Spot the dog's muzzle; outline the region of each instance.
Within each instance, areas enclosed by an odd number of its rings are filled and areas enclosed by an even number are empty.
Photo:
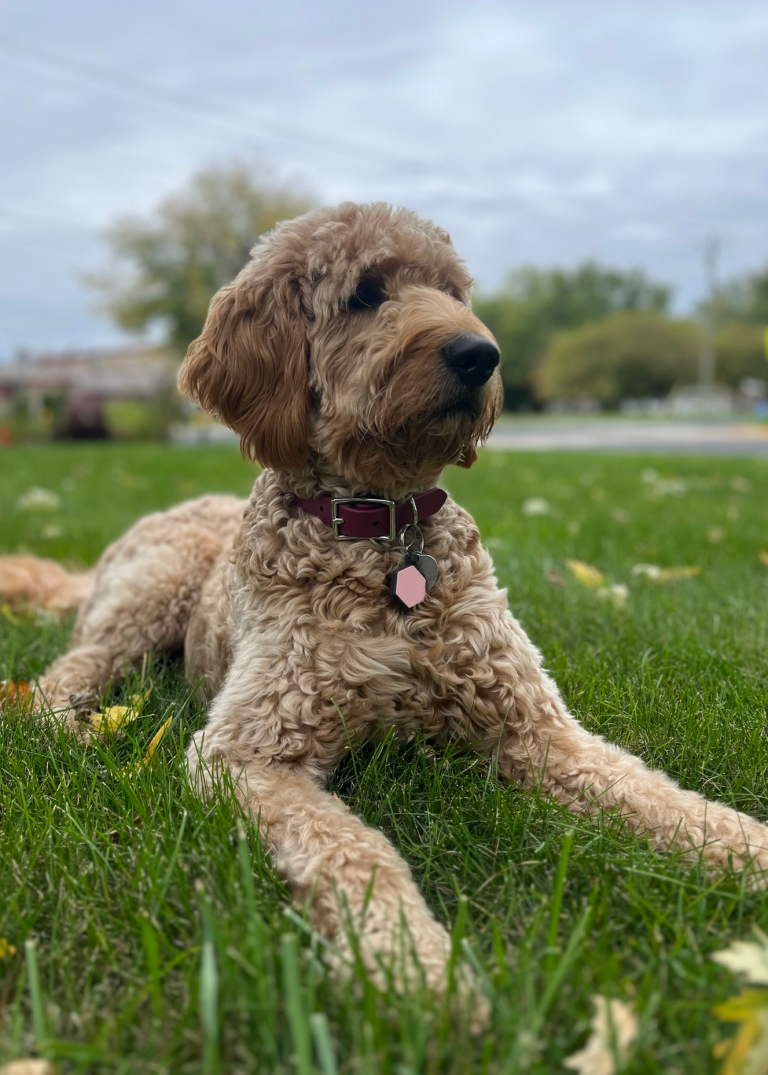
[[[478,334],[464,334],[443,347],[441,351],[441,359],[465,387],[479,387],[488,381],[499,364],[500,352],[496,344],[487,338]]]

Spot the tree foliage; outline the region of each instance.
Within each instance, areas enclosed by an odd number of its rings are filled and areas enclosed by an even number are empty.
[[[535,385],[539,397],[544,400],[596,400],[606,407],[616,407],[623,398],[665,397],[675,385],[692,384],[696,378],[699,344],[698,330],[693,322],[671,320],[659,312],[637,311],[616,314],[605,320],[559,334],[551,342],[535,374]]]
[[[625,398],[663,398],[674,388],[697,383],[701,328],[693,321],[671,319],[656,312],[627,312],[556,335],[552,340],[534,374],[535,391],[542,400],[596,400],[606,407],[615,407]],[[763,349],[763,332],[759,326],[743,322],[732,322],[719,328],[716,341],[716,382],[736,388],[745,377],[765,378],[768,372]]]
[[[754,378],[768,381],[768,365],[766,361],[764,329],[761,324],[747,321],[732,321],[718,326],[716,337],[716,381],[736,388],[744,378]]]
[[[768,326],[768,265],[763,271],[734,278],[719,287],[714,311],[716,321],[723,323],[730,322],[745,322]]]
[[[642,270],[618,271],[588,261],[572,270],[545,270],[527,266],[512,273],[501,290],[495,295],[480,297],[474,303],[476,313],[491,328],[501,347],[503,376],[507,406],[513,408],[531,404],[534,399],[534,370],[556,332],[599,321],[621,311],[664,311],[669,307],[671,288],[652,280]]]
[[[109,229],[108,238],[117,269],[90,277],[88,282],[104,295],[103,308],[118,326],[138,333],[160,322],[168,346],[181,354],[201,331],[212,294],[235,277],[247,260],[256,239],[279,221],[307,211],[307,200],[286,187],[267,183],[245,166],[237,165],[224,169],[211,169],[198,174],[184,191],[163,201],[149,219],[125,218]]]

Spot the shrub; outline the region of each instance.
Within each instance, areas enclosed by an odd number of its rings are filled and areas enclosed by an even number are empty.
[[[657,312],[627,312],[617,314],[603,321],[558,334],[549,345],[534,375],[536,393],[542,401],[595,399],[606,407],[615,407],[624,398],[665,397],[674,386],[694,383],[698,374],[699,332],[695,323],[669,319]]]
[[[768,381],[768,364],[766,360],[764,327],[744,322],[731,322],[718,329],[716,336],[716,378],[719,382],[736,387],[743,378],[756,378]]]

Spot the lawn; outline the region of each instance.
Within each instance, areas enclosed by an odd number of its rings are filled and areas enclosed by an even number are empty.
[[[670,1075],[718,1071],[711,1047],[733,1030],[710,1014],[740,983],[709,956],[768,920],[768,895],[748,891],[739,875],[715,876],[674,856],[657,855],[613,819],[577,820],[530,791],[498,784],[486,763],[453,749],[439,755],[427,742],[359,748],[340,767],[332,787],[352,809],[387,832],[406,856],[431,907],[454,931],[456,950],[478,966],[494,1009],[488,1030],[473,1036],[461,1014],[417,997],[378,994],[359,974],[345,987],[328,978],[322,951],[229,795],[202,804],[185,786],[183,747],[205,716],[191,699],[176,657],[149,661],[155,691],[126,736],[89,751],[13,710],[0,714],[0,937],[16,949],[0,957],[0,1060],[40,1054],[55,1060],[59,1072],[192,1073],[499,1073],[563,1071],[562,1060],[585,1043],[595,993],[630,1002],[640,1015],[640,1032],[626,1072]],[[485,453],[471,473],[450,469],[445,483],[478,521],[516,615],[541,649],[569,704],[584,723],[691,786],[768,821],[766,701],[768,567],[758,556],[768,545],[768,461]],[[207,490],[248,492],[254,473],[230,448],[65,446],[0,450],[0,551],[30,551],[87,564],[137,516]],[[5,610],[0,614],[0,677],[33,678],[65,645],[70,624]],[[566,565],[568,557],[586,561],[629,590],[625,604],[578,584]],[[699,576],[665,582],[631,574],[636,563],[700,568]],[[57,494],[59,506],[19,508],[19,498],[37,485]],[[149,766],[135,766],[167,716],[175,718]]]

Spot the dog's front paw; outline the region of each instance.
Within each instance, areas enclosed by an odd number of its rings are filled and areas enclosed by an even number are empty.
[[[743,874],[747,886],[751,889],[768,888],[768,826],[744,815],[737,815],[730,827],[730,831],[719,834],[704,845],[702,852],[709,865],[717,870],[732,870]]]
[[[487,1027],[491,1013],[491,1007],[472,968],[461,959],[450,973],[451,940],[447,932],[431,915],[425,915],[422,921],[412,915],[408,925],[400,918],[400,925],[393,927],[391,922],[379,923],[377,929],[369,919],[364,930],[353,931],[348,927],[335,941],[335,952],[327,957],[334,977],[343,979],[350,974],[356,962],[361,964],[367,977],[384,993],[391,986],[400,995],[416,994],[425,987],[439,1005],[447,1002],[453,1017],[467,1021],[473,1033],[479,1033]]]
[[[745,852],[740,864],[743,868],[746,885],[752,891],[758,891],[768,889],[768,847],[750,843],[749,850]],[[764,838],[768,843],[768,829],[766,829]]]

